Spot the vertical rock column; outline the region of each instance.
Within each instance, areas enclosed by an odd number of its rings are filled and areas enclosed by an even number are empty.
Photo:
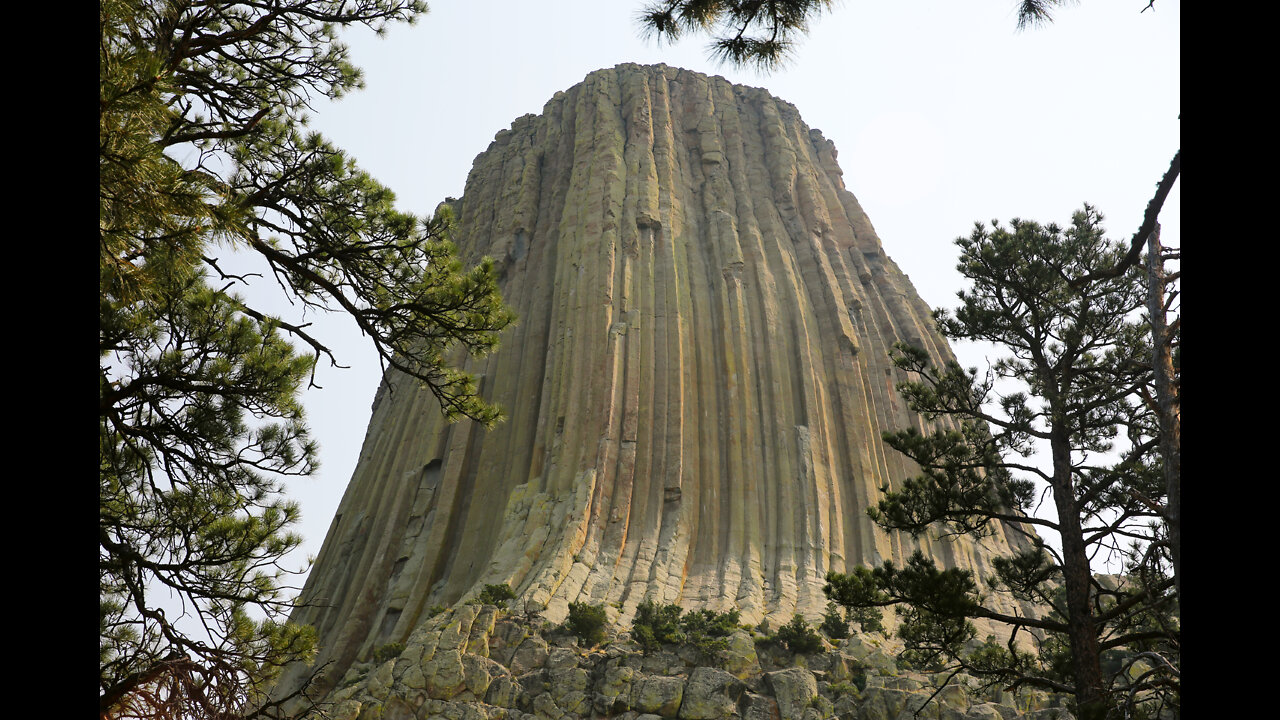
[[[865,508],[916,470],[879,440],[884,430],[924,426],[893,390],[904,377],[887,361],[890,346],[901,339],[925,348],[938,363],[952,358],[913,287],[885,253],[865,213],[843,185],[833,145],[801,121],[795,108],[760,90],[670,67],[622,65],[595,73],[547,103],[541,115],[520,117],[477,158],[460,202],[456,243],[470,261],[486,255],[497,259],[505,299],[521,316],[494,356],[473,364],[485,396],[506,408],[508,421],[488,433],[467,421],[446,426],[431,395],[393,372],[383,380],[360,460],[304,591],[309,604],[294,619],[315,625],[335,676],[385,643],[403,641],[432,607],[465,601],[488,583],[506,583],[557,622],[573,601],[606,604],[612,620],[627,622],[642,599],[722,610],[738,607],[745,622],[784,621],[797,611],[815,618],[826,604],[821,589],[826,572],[904,558],[919,547],[943,564],[989,572],[987,557],[1020,541],[1000,534],[982,542],[889,536],[866,520]]]

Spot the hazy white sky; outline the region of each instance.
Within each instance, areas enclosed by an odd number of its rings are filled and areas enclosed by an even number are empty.
[[[516,117],[539,112],[555,92],[573,86],[594,70],[622,63],[665,63],[764,88],[796,106],[805,122],[835,142],[846,185],[862,203],[886,248],[932,307],[952,307],[961,284],[953,239],[970,231],[974,222],[1017,217],[1066,224],[1085,201],[1102,210],[1111,237],[1127,241],[1137,229],[1146,205],[1179,145],[1180,2],[1158,0],[1153,10],[1141,11],[1148,0],[1089,0],[1060,9],[1052,26],[1016,33],[1013,0],[931,0],[897,3],[845,0],[814,26],[787,67],[768,76],[716,65],[706,58],[704,37],[689,37],[673,47],[642,40],[635,21],[641,0],[437,0],[416,27],[394,27],[383,39],[359,30],[345,33],[355,63],[365,70],[366,88],[335,103],[317,103],[312,125],[347,150],[375,177],[395,191],[400,208],[426,215],[446,196],[460,196],[473,159]],[[320,389],[305,398],[309,421],[321,446],[321,472],[312,478],[290,482],[289,493],[303,504],[304,554],[316,555],[356,463],[380,372],[369,342],[345,322],[310,317],[349,370],[319,369]],[[1179,189],[1175,186],[1161,217],[1165,245],[1179,246]],[[988,349],[958,347],[963,364],[985,366]]]

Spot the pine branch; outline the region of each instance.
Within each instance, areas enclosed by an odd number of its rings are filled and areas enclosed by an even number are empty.
[[[1160,211],[1180,172],[1180,149],[1174,156],[1168,169],[1159,183],[1155,194],[1146,207],[1142,223],[1130,242],[1129,250],[1120,262],[1108,269],[1087,274],[1070,281],[1071,288],[1079,289],[1100,281],[1119,277],[1139,261],[1142,249],[1149,235],[1155,231]]]

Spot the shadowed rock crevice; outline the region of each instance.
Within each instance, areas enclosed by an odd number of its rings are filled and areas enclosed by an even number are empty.
[[[982,541],[886,535],[865,518],[865,508],[915,470],[880,441],[882,431],[927,425],[904,407],[893,386],[906,378],[887,360],[889,347],[900,339],[924,347],[938,363],[952,358],[915,290],[886,253],[856,199],[844,187],[833,144],[803,124],[795,108],[761,90],[666,66],[622,65],[593,73],[580,84],[551,98],[540,115],[520,117],[477,157],[461,200],[455,241],[467,262],[489,255],[501,265],[503,298],[520,316],[494,356],[468,364],[509,419],[488,433],[468,421],[446,426],[432,396],[393,372],[380,390],[359,462],[308,582],[295,620],[317,626],[322,656],[337,678],[387,644],[405,642],[435,606],[465,602],[487,584],[508,583],[517,593],[516,607],[542,608],[545,620],[562,621],[571,602],[604,604],[612,622],[628,622],[641,600],[740,612],[743,622],[784,624],[796,611],[816,620],[827,602],[821,591],[825,573],[890,559],[901,562],[918,547],[941,562],[989,575],[988,556],[1017,542],[1002,531]]]

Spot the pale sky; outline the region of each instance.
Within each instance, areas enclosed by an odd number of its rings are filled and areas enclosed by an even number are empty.
[[[835,143],[846,184],[866,210],[885,247],[931,307],[954,307],[963,280],[956,271],[955,237],[969,234],[974,222],[1017,217],[1065,225],[1085,201],[1104,213],[1110,238],[1128,241],[1140,224],[1143,211],[1179,145],[1180,2],[1164,0],[1142,13],[1147,0],[1086,0],[1060,9],[1052,26],[1016,33],[1013,0],[927,0],[911,3],[844,1],[812,27],[787,67],[768,76],[718,65],[706,58],[706,38],[690,36],[674,46],[642,40],[634,20],[641,0],[437,0],[416,26],[393,27],[382,39],[362,30],[345,33],[355,64],[365,70],[366,88],[335,103],[317,103],[312,126],[350,152],[365,170],[395,191],[400,209],[427,215],[445,196],[460,196],[472,162],[517,116],[539,112],[554,93],[578,83],[591,71],[625,62],[669,64],[764,88],[797,107],[803,120]],[[302,503],[303,555],[316,555],[359,455],[380,373],[372,345],[346,322],[308,317],[348,370],[320,367],[320,390],[306,394],[307,419],[320,446],[321,472],[289,483],[289,495]],[[1179,189],[1176,185],[1161,214],[1164,245],[1179,246]],[[963,364],[985,366],[991,350],[956,346]]]

